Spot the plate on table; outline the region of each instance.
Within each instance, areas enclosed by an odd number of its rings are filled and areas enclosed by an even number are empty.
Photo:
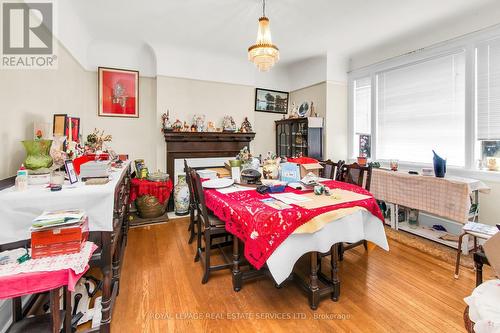
[[[228,187],[233,185],[234,184],[234,180],[233,179],[225,178],[216,178],[218,179],[213,179],[203,182],[202,185],[205,188],[215,189]]]

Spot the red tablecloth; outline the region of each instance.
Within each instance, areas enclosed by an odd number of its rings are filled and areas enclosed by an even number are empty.
[[[166,182],[155,182],[143,179],[135,178],[131,180],[130,195],[130,202],[133,202],[137,198],[144,195],[151,195],[156,197],[161,204],[165,203],[169,198],[173,188],[172,182],[169,178]]]
[[[224,194],[212,189],[205,190],[206,205],[215,215],[226,223],[226,230],[239,238],[245,243],[244,254],[248,261],[259,270],[278,246],[296,229],[313,218],[327,212],[339,209],[358,206],[364,208],[383,221],[383,217],[377,202],[369,192],[355,185],[334,181],[325,181],[324,184],[332,189],[339,188],[370,196],[370,198],[362,200],[313,209],[307,209],[294,205],[290,209],[276,210],[260,201],[269,197],[268,193],[263,195],[255,191],[244,191]],[[287,187],[286,192],[305,193]]]
[[[55,289],[64,286],[68,286],[68,291],[74,291],[76,283],[85,274],[89,267],[87,263],[85,270],[77,275],[71,268],[54,271],[45,271],[24,273],[0,277],[0,299],[7,299],[32,294],[39,293]],[[92,254],[97,249],[97,245],[92,245]]]

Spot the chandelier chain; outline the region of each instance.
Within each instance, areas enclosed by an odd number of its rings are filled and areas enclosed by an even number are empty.
[[[263,0],[263,17],[266,17],[265,11],[266,7],[266,2],[267,1]]]

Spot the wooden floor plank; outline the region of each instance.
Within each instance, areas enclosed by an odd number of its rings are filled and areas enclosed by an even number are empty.
[[[131,229],[123,265],[120,292],[113,314],[112,332],[302,332],[306,331],[339,332],[463,332],[463,298],[471,292],[475,284],[473,271],[462,268],[460,280],[453,279],[453,266],[419,251],[396,242],[390,242],[391,252],[386,252],[378,247],[366,253],[362,246],[347,252],[340,266],[340,275],[342,283],[340,300],[336,303],[327,298],[322,301],[317,311],[310,310],[306,296],[293,283],[287,283],[282,289],[276,289],[272,281],[266,278],[247,283],[241,292],[235,293],[232,289],[230,271],[215,272],[205,286],[201,284],[202,271],[200,263],[194,263],[195,246],[187,244],[187,219],[177,219],[164,224]],[[324,269],[329,264],[325,260]]]

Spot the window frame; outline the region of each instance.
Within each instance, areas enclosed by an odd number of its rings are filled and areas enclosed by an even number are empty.
[[[477,169],[476,152],[477,133],[476,126],[477,122],[476,79],[476,50],[478,46],[500,37],[500,25],[499,25],[424,48],[351,71],[348,76],[348,160],[355,160],[358,154],[354,150],[354,81],[367,77],[371,78],[371,151],[372,160],[377,160],[383,164],[389,161],[382,161],[377,159],[377,124],[378,114],[377,105],[378,75],[383,72],[417,64],[437,58],[465,51],[465,162],[465,167],[449,167],[452,173],[463,176],[474,176],[478,178],[491,178],[498,181],[500,177],[500,172],[494,172]],[[400,161],[401,168],[419,168],[431,166],[432,162],[424,164],[405,161]]]

